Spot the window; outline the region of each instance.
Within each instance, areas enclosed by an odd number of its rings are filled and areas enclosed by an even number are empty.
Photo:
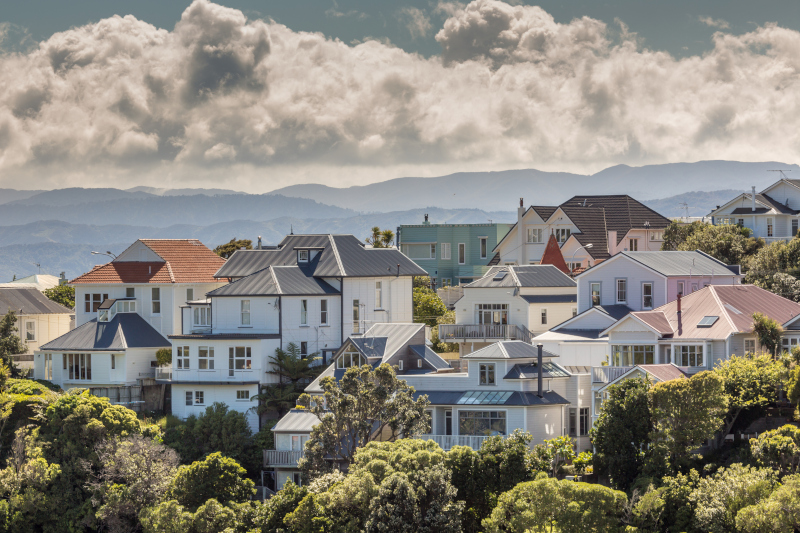
[[[441,259],[444,260],[450,260],[451,258],[451,244],[449,243],[440,243]]]
[[[25,341],[36,341],[36,321],[25,321]]]
[[[300,325],[308,325],[308,300],[302,299],[300,302]],[[249,325],[249,316],[248,316],[248,323]],[[249,315],[249,310],[248,311],[248,315]]]
[[[506,413],[502,411],[459,411],[459,435],[481,435],[485,436],[506,435]]]
[[[117,313],[136,313],[136,300],[127,301],[121,300],[115,303],[115,308]]]
[[[134,287],[127,287],[126,290],[126,297],[129,298],[134,298],[135,296],[135,291]]]
[[[52,354],[44,354],[44,380],[53,380],[53,371]]]
[[[576,438],[578,429],[577,424],[577,408],[569,408],[569,414],[568,427],[569,435]]]
[[[591,426],[589,412],[589,408],[580,408],[579,413],[579,435],[584,436],[589,434],[589,430]]]
[[[109,318],[109,310],[107,309],[100,309],[98,312],[98,321],[101,322],[108,322]]]
[[[479,237],[480,253],[480,258],[482,259],[486,259],[487,257],[488,252],[487,247],[488,245],[487,240],[489,240],[485,237],[481,237],[480,239]]]
[[[194,307],[194,326],[210,326],[210,308],[204,307]]]
[[[592,306],[601,305],[601,282],[591,282],[590,285],[591,298],[592,302]]]
[[[189,346],[178,346],[177,349],[177,355],[176,359],[177,365],[177,369],[182,370],[186,370],[190,369],[190,353]]]
[[[744,220],[743,218],[739,218],[737,224],[740,226],[744,226]]]
[[[476,304],[477,323],[483,325],[499,325],[508,324],[508,304]]]
[[[542,243],[543,241],[542,236],[544,231],[540,228],[528,228],[527,233],[527,243]]]
[[[309,258],[309,251],[307,250],[299,250],[298,253],[298,261],[301,262],[308,262]]]
[[[684,293],[684,283],[683,281],[679,281],[677,284],[677,290],[678,294],[683,295]]]
[[[187,288],[186,291],[186,301],[193,301],[194,299],[194,295],[193,288]]]
[[[793,219],[791,222],[791,236],[796,236],[798,232],[798,219]]]
[[[616,304],[622,304],[627,303],[627,279],[617,279],[616,282],[617,293],[616,296]]]
[[[782,337],[782,347],[783,351],[790,352],[794,348],[798,346],[798,337]]]
[[[458,246],[458,263],[461,264],[465,264],[465,244],[463,243],[459,243]]]
[[[347,350],[343,352],[337,360],[337,367],[341,369],[360,366],[367,364],[367,360],[351,345],[349,345]]]
[[[401,249],[403,254],[412,259],[435,259],[436,244],[402,244]],[[449,257],[449,244],[447,244],[448,248],[448,259]],[[445,246],[444,242],[441,246]]]
[[[663,231],[651,231],[650,234],[650,240],[653,241],[662,241],[663,239]]]
[[[382,281],[375,281],[375,309],[383,309],[382,300]]]
[[[755,353],[757,348],[756,347],[756,339],[745,339],[744,344],[744,349],[745,353]]]
[[[204,392],[202,391],[195,391],[195,405],[203,405],[204,403]]]
[[[229,347],[229,376],[233,376],[235,371],[253,370],[252,369],[251,346],[244,347],[241,346],[237,347]]]
[[[546,325],[547,323],[547,310],[548,309],[545,308],[541,309],[541,323],[542,325]]]
[[[308,342],[306,341],[301,341],[300,344],[300,352],[301,358],[306,358],[308,354]]]
[[[241,300],[240,304],[241,310],[241,325],[246,326],[250,325],[250,300]]]
[[[559,229],[556,229],[555,233],[557,241],[560,243],[566,242],[569,238],[571,234],[571,230],[567,228],[563,228]]]
[[[773,218],[767,218],[767,236],[772,238],[773,234]]]
[[[572,308],[572,317],[578,316],[577,315],[577,308]]]
[[[691,291],[694,292],[698,290],[698,284],[696,283],[692,283],[691,287]]]
[[[320,325],[328,325],[328,299],[324,299],[320,301]]]
[[[638,251],[638,239],[629,239],[629,251],[634,251],[632,252]]]
[[[358,299],[354,299],[352,307],[353,323],[353,333],[360,333],[360,304]]]
[[[422,359],[417,359],[417,368],[422,368]]]
[[[214,370],[214,346],[200,346],[198,349],[198,369],[203,370]]]
[[[443,287],[447,287],[451,286],[452,283],[450,278],[442,278],[441,282],[441,286]]]
[[[571,272],[572,272],[582,267],[582,262],[566,262],[567,266],[570,271]]]
[[[653,309],[653,287],[652,283],[642,283],[642,305],[644,309]]]
[[[479,365],[479,385],[495,385],[495,364],[483,364],[483,363]]]
[[[302,486],[302,478],[301,473],[297,472],[293,472],[292,475],[292,481],[295,485],[299,487]]]
[[[434,243],[430,245],[430,257],[431,259],[435,259],[436,257],[436,244]]]
[[[85,312],[97,312],[98,309],[102,302],[108,299],[108,294],[93,293],[95,294],[85,294]]]
[[[236,393],[236,397],[237,401],[249,401],[249,396],[250,392],[247,390],[237,390]]]
[[[654,351],[655,347],[652,345],[612,345],[612,361],[614,366],[631,366],[641,364],[654,364]]]
[[[185,396],[186,407],[187,406],[191,406],[194,404],[193,399],[193,392],[191,391],[186,391]]]
[[[678,366],[693,367],[703,366],[703,345],[693,345],[691,346],[675,346],[675,362]]]
[[[448,435],[452,435],[452,410],[448,408],[445,412],[445,434]]]
[[[113,354],[112,353],[110,357],[111,359],[111,368],[113,371],[116,367],[115,360],[115,355]]]
[[[604,401],[607,397],[607,393],[595,392],[594,399],[594,412],[595,416],[599,416],[601,414],[602,406]]]
[[[161,313],[160,303],[160,288],[151,288],[152,306],[152,314],[157,315]]]
[[[69,354],[63,354],[65,366],[68,370],[68,380],[92,380],[92,373],[91,354],[76,354],[71,353]]]
[[[403,371],[404,369],[404,363],[402,359],[398,361],[398,367],[399,371]]]

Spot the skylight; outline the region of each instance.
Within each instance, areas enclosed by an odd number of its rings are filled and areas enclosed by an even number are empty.
[[[717,316],[706,316],[698,323],[697,327],[710,327],[720,318]]]
[[[506,270],[502,270],[495,274],[493,281],[499,281],[503,280],[506,276],[507,275],[507,271]]]
[[[468,391],[463,394],[456,404],[471,405],[479,404],[484,405],[491,405],[502,404],[506,402],[513,392],[509,391]]]

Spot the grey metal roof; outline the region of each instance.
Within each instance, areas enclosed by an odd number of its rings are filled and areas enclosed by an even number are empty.
[[[381,362],[386,362],[393,356],[403,347],[409,344],[420,344],[425,342],[425,324],[402,324],[378,323],[369,328],[362,337],[351,337],[351,340],[360,339],[367,339],[377,337],[386,339],[386,344]]]
[[[570,365],[565,367],[572,375],[579,374],[592,374],[592,366],[577,365],[579,366]]]
[[[244,277],[208,293],[210,297],[242,296],[300,295],[317,295],[340,294],[340,292],[323,280],[313,276],[313,268],[305,266],[271,266]]]
[[[388,339],[387,337],[379,337],[372,336],[368,337],[351,337],[349,340],[366,358],[383,358],[386,351],[386,347]]]
[[[314,426],[320,422],[319,418],[307,410],[297,409],[293,409],[279,420],[277,424],[272,429],[273,432],[287,432],[310,433]]]
[[[413,345],[409,347],[413,353],[435,368],[437,370],[450,368],[450,364],[446,361],[429,347],[426,345]]]
[[[108,322],[98,322],[96,318],[41,346],[40,350],[59,351],[123,351],[129,348],[154,348],[171,347],[171,343],[138,314],[134,313],[117,313],[113,319]]]
[[[42,292],[34,288],[0,288],[0,315],[5,315],[9,310],[13,310],[17,314],[29,315],[40,314],[73,314],[74,311],[55,302],[46,297]]]
[[[467,359],[530,359],[538,357],[538,347],[523,341],[499,341],[469,354],[463,356],[462,358]],[[558,355],[543,349],[543,357],[548,358],[558,357]]]
[[[483,277],[465,286],[467,287],[480,288],[505,287],[576,287],[575,281],[553,265],[526,265],[520,266],[509,265],[505,266],[492,266]],[[500,279],[503,272],[507,273]]]
[[[504,377],[503,379],[538,379],[538,367],[536,363],[530,364],[515,364]],[[543,362],[543,378],[565,378],[571,376],[567,370],[553,362]]]
[[[244,277],[271,266],[297,266],[297,250],[302,249],[317,250],[318,254],[306,264],[315,277],[360,277],[398,275],[398,263],[400,276],[424,276],[428,273],[395,248],[369,248],[353,235],[340,235],[324,234],[320,235],[287,235],[276,249],[246,250],[237,250],[215,274],[216,278]]]
[[[468,404],[482,407],[491,410],[491,406],[495,405],[504,406],[535,406],[558,405],[570,404],[570,402],[553,391],[546,391],[541,398],[534,392],[508,391],[490,391],[496,393],[511,392],[507,395],[503,395],[502,403],[476,403]],[[427,395],[429,400],[432,405],[465,405],[465,403],[458,403],[467,396],[471,398],[480,397],[475,396],[489,391],[417,391],[413,394],[415,399],[423,395]]]
[[[680,276],[702,276],[738,274],[738,264],[735,271],[731,270],[730,266],[700,251],[657,251],[621,252],[621,254],[667,277]],[[601,263],[594,268],[602,268],[605,263]]]
[[[523,299],[529,303],[577,303],[577,294],[563,294],[561,295],[518,295]]]
[[[576,329],[564,328],[562,329],[558,329],[555,333],[574,336],[577,337],[589,339],[599,339],[601,333],[605,330],[595,329]]]

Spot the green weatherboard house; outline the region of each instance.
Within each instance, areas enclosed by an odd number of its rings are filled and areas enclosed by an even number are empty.
[[[424,222],[418,225],[402,225],[397,228],[397,243],[401,251],[424,269],[435,282],[437,288],[469,283],[485,274],[494,257],[492,250],[511,228],[513,224],[496,223],[474,224],[431,224],[426,214]]]

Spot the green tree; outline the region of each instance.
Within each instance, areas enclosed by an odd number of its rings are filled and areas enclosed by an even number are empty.
[[[234,253],[238,250],[244,249],[248,250],[252,250],[252,240],[246,239],[237,240],[235,237],[227,243],[219,245],[213,250],[216,254],[225,259],[229,258]]]
[[[16,314],[13,310],[9,310],[0,321],[0,360],[10,371],[10,375],[15,378],[20,377],[21,373],[11,357],[13,355],[22,354],[27,351],[27,346],[17,334],[18,330],[16,326],[17,319]]]
[[[753,332],[758,339],[760,346],[774,357],[777,355],[777,350],[780,345],[783,334],[783,329],[780,323],[773,319],[761,313],[753,313]]]
[[[648,395],[650,384],[647,380],[636,377],[608,387],[608,399],[603,403],[600,415],[594,426],[590,431],[595,451],[593,458],[594,473],[609,477],[612,486],[620,490],[627,490],[640,473],[645,461],[645,456],[650,440],[650,434],[653,428],[651,419]]]
[[[682,245],[688,237],[700,228],[704,223],[697,221],[693,222],[690,224],[680,223],[673,220],[664,231],[661,250],[666,251],[673,251],[678,250],[678,246]]]
[[[59,285],[52,288],[46,289],[43,292],[45,296],[51,300],[64,306],[70,309],[75,309],[75,288],[72,286],[64,284],[66,285]]]
[[[255,493],[255,486],[253,481],[245,478],[246,472],[235,460],[224,456],[218,452],[214,452],[204,458],[189,465],[181,466],[172,481],[167,492],[167,497],[192,510],[196,510],[208,500],[214,498],[220,498],[225,504],[247,502]]]
[[[333,469],[335,464],[345,466],[352,463],[357,449],[374,440],[395,440],[403,436],[416,436],[428,430],[428,422],[425,409],[429,404],[426,395],[414,400],[415,389],[396,377],[394,369],[385,363],[373,370],[369,365],[349,368],[339,382],[332,376],[324,377],[320,383],[323,391],[324,401],[317,400],[312,404],[309,394],[301,395],[300,402],[319,418],[320,422],[313,428],[305,448],[305,455],[298,464],[307,478],[312,479]]]
[[[670,226],[666,229],[662,250],[673,250],[690,251],[699,250],[727,264],[741,264],[765,245],[763,240],[751,237],[751,230],[745,227],[737,225],[713,225],[699,222],[695,222],[688,226]]]
[[[762,433],[756,438],[750,440],[750,448],[753,458],[762,466],[772,468],[782,475],[797,474],[800,467],[800,428],[787,424],[775,430],[769,430]]]
[[[289,343],[286,349],[276,348],[275,354],[269,357],[270,367],[266,372],[278,377],[278,383],[262,387],[261,394],[253,399],[260,401],[259,412],[276,411],[280,418],[295,406],[306,384],[310,382],[319,375],[323,367],[314,363],[319,359],[317,352],[303,356],[296,343]]]
[[[728,400],[724,390],[724,379],[714,372],[703,371],[687,379],[677,379],[658,383],[652,386],[649,392],[649,399],[653,430],[650,439],[654,446],[653,465],[663,459],[671,470],[678,470],[687,466],[692,452],[723,426]]]
[[[387,248],[393,246],[395,236],[393,231],[388,229],[382,231],[377,225],[371,229],[371,235],[365,239],[366,243],[371,245],[375,248]]]
[[[160,348],[156,353],[157,362],[159,366],[167,366],[172,364],[172,348]]]
[[[434,326],[431,332],[431,340],[434,350],[440,353],[453,352],[458,352],[459,348],[458,343],[449,343],[442,341],[439,335],[439,326],[443,324],[455,324],[455,310],[446,310],[444,314],[440,316],[436,319],[436,326]]]
[[[800,530],[800,475],[796,474],[785,478],[782,485],[765,499],[741,509],[736,516],[736,525],[739,531],[749,533],[782,532],[789,533]]]
[[[536,445],[533,450],[531,456],[532,466],[535,470],[545,472],[552,477],[560,477],[563,473],[563,467],[575,458],[574,447],[574,443],[571,437],[565,435],[546,440],[541,444]]]
[[[414,276],[412,282],[412,288],[425,288],[430,289],[432,282],[430,276]]]
[[[446,306],[435,292],[429,288],[414,287],[412,294],[413,314],[415,323],[424,323],[431,327],[437,326],[437,319],[443,316],[447,311]]]
[[[643,495],[639,498],[639,489],[634,489],[631,499],[632,507],[630,522],[642,531],[694,532],[694,524],[695,503],[690,498],[700,479],[699,473],[693,469],[687,474],[679,474],[662,478],[660,486],[656,487],[652,478],[644,478],[637,481],[637,486],[641,483],[646,490]]]
[[[796,237],[788,242],[776,241],[759,249],[757,253],[748,259],[745,265],[747,269],[746,278],[747,282],[779,294],[785,292],[787,297],[792,295],[794,287],[793,278],[797,278],[800,273],[800,240]],[[782,273],[788,276],[777,276]]]

